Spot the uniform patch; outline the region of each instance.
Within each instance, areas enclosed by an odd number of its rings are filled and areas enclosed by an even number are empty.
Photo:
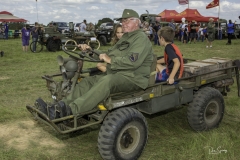
[[[138,60],[138,57],[139,53],[132,53],[129,58],[130,60],[130,61],[134,62]]]

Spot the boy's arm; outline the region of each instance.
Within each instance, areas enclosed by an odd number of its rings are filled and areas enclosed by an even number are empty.
[[[160,58],[162,59],[157,60],[157,64],[161,64],[165,63],[165,62],[164,58]]]
[[[173,60],[174,64],[171,74],[169,76],[168,80],[167,80],[169,84],[173,84],[174,82],[174,78],[180,66],[180,62],[178,58],[174,58]]]

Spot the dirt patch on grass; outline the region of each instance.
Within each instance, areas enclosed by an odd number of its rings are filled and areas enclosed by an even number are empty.
[[[36,127],[37,125],[35,121],[33,120],[27,120],[25,121],[20,121],[18,122],[5,124],[0,127],[0,137],[6,145],[9,148],[13,148],[20,151],[24,150],[39,149],[39,150],[43,149],[51,154],[57,155],[58,154],[58,150],[64,147],[65,146],[62,141],[51,135],[40,127]]]
[[[0,76],[0,80],[6,80],[10,78],[11,77],[4,76]]]

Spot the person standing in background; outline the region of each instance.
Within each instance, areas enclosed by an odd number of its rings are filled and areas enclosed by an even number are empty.
[[[32,37],[32,42],[34,42],[33,45],[33,52],[36,52],[36,43],[38,39],[38,34],[39,30],[38,32],[39,28],[39,24],[36,22],[35,21],[35,26],[33,27],[31,31]]]
[[[213,20],[215,19],[211,18],[210,17],[209,22],[207,26],[207,37],[209,37],[205,40],[207,40],[206,48],[210,47],[211,49],[212,47],[212,42],[214,41],[215,33],[215,23],[214,25]]]
[[[27,24],[26,26],[22,28],[21,32],[22,36],[22,44],[23,52],[27,52],[28,50],[29,42],[30,38],[30,34],[31,30],[30,31],[30,26]]]
[[[229,23],[227,25],[227,29],[228,39],[228,43],[227,41],[226,45],[231,45],[231,42],[232,36],[234,32],[234,27],[235,27],[231,20],[229,20]]]
[[[155,26],[153,27],[154,35],[154,45],[159,45],[160,47],[160,43],[159,42],[157,33],[158,31],[161,27],[159,23],[160,22],[156,22]]]
[[[218,28],[218,39],[221,40],[222,40],[222,28],[221,24],[219,24],[220,26]]]
[[[84,20],[79,26],[79,31],[82,32],[86,32],[86,26],[87,22],[84,18]]]
[[[4,27],[5,39],[8,40],[8,35],[9,27],[7,22],[5,22]]]

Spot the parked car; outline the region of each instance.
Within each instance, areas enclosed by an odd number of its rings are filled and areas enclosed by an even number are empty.
[[[113,23],[112,22],[108,22],[106,23],[102,23],[99,28],[101,29],[99,30],[109,29],[113,29]]]
[[[74,30],[75,32],[79,32],[79,27],[81,23],[75,23],[74,26]]]

